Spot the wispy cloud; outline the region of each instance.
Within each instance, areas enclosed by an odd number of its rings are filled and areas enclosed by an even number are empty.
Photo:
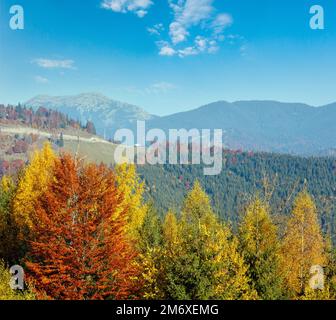
[[[153,84],[148,88],[146,89],[148,93],[167,93],[167,92],[172,90],[176,88],[177,87],[173,84],[168,82],[164,82],[158,82]]]
[[[153,3],[151,0],[103,0],[101,4],[102,8],[116,12],[123,13],[132,12],[136,14],[139,18],[143,18],[148,12],[148,10]]]
[[[248,50],[248,46],[246,44],[242,44],[244,45],[241,45],[240,49],[240,53],[242,57],[246,57],[247,55]]]
[[[34,77],[35,82],[40,84],[44,84],[49,83],[49,80],[46,78],[38,75]]]
[[[201,53],[216,53],[219,49],[219,42],[224,40],[223,31],[233,23],[233,19],[228,13],[217,13],[214,4],[214,0],[169,0],[169,5],[173,13],[174,19],[170,24],[169,29],[169,33],[171,44],[166,43],[165,48],[169,47],[171,55],[176,55],[183,57],[200,54]],[[197,33],[192,37],[191,29],[197,29]],[[159,46],[161,56],[162,54],[162,47]]]
[[[160,36],[163,31],[164,31],[164,27],[162,23],[158,23],[160,24],[156,24],[152,27],[148,27],[147,30],[150,34]]]
[[[173,48],[172,47],[168,42],[164,41],[158,41],[157,44],[158,47],[160,48],[159,55],[164,56],[172,56],[176,55],[177,51]]]
[[[205,21],[210,18],[214,10],[214,8],[212,4],[214,0],[169,0],[169,4],[174,14],[174,21],[171,23],[169,28],[170,30],[169,34],[170,34],[173,44],[175,44],[186,41],[189,35],[188,29],[193,26],[197,26],[203,21]]]
[[[159,81],[154,83],[153,83],[143,87],[139,87],[133,86],[114,88],[114,90],[124,91],[125,92],[141,96],[160,95],[166,94],[177,88],[175,84],[165,81]]]
[[[163,56],[178,56],[182,58],[190,56],[194,56],[203,53],[207,53],[211,54],[215,53],[219,50],[219,46],[217,41],[212,39],[201,36],[196,36],[193,43],[188,46],[184,46],[178,49],[176,49],[173,45],[168,42],[156,42],[160,50],[159,54]]]
[[[222,14],[218,14],[215,19],[211,22],[211,27],[213,28],[214,34],[218,35],[222,34],[224,30],[228,27],[232,25],[233,21],[233,20],[232,16],[226,13],[220,13]]]
[[[220,47],[220,42],[224,41],[224,30],[233,24],[233,19],[230,14],[222,12],[218,12],[214,4],[216,0],[166,0],[171,13],[172,19],[166,27],[160,22],[146,29],[151,34],[162,39],[156,42],[160,56],[178,56],[182,58],[203,53],[214,53],[218,51]],[[150,8],[153,4],[153,0],[102,0],[102,8],[121,13],[126,13],[131,12],[136,14],[141,18],[145,16]]]
[[[55,60],[43,58],[39,58],[32,61],[32,62],[42,68],[49,69],[75,69],[73,60]]]

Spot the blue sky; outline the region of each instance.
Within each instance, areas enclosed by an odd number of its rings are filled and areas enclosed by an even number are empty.
[[[0,103],[12,103],[23,102],[38,94],[65,95],[87,92],[100,92],[112,98],[138,105],[155,114],[162,115],[190,109],[218,100],[231,100],[268,99],[321,105],[336,101],[336,1],[316,0],[131,0],[0,0]],[[25,17],[25,29],[13,31],[9,27],[9,8],[15,4],[23,5]],[[309,28],[310,8],[314,4],[323,5],[325,13],[325,30],[313,30]]]

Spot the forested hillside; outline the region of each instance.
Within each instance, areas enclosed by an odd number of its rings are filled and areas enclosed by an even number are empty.
[[[0,124],[4,124],[27,125],[35,128],[42,129],[55,129],[66,128],[81,129],[85,130],[89,133],[95,134],[95,128],[92,122],[88,121],[85,126],[78,121],[73,119],[66,115],[60,112],[42,107],[42,106],[34,110],[32,108],[28,108],[19,104],[15,106],[7,105],[9,106],[1,105],[0,103]]]
[[[0,104],[0,177],[4,174],[18,172],[28,160],[30,153],[37,148],[41,148],[43,144],[47,140],[52,143],[54,149],[61,150],[65,149],[78,151],[77,144],[64,137],[71,137],[75,142],[81,137],[89,139],[94,137],[96,130],[94,124],[89,121],[85,124],[71,118],[64,114],[57,111],[41,107],[36,110],[18,104],[17,106]]]
[[[336,227],[336,206],[335,202],[336,194],[336,160],[332,158],[307,158],[284,155],[261,153],[252,153],[225,151],[223,170],[219,176],[203,176],[203,165],[189,165],[179,166],[175,165],[153,166],[139,166],[138,171],[145,180],[147,185],[147,197],[153,200],[155,205],[161,213],[171,209],[179,209],[185,196],[194,182],[198,180],[210,196],[215,210],[223,219],[231,221],[235,225],[244,209],[254,195],[258,193],[269,200],[272,208],[272,213],[282,221],[281,216],[288,214],[292,208],[293,200],[298,193],[306,188],[316,201],[322,226],[325,232],[329,227],[335,235]]]
[[[67,154],[55,155],[50,144],[46,143],[41,151],[36,151],[19,176],[5,175],[0,181],[0,299],[22,299],[91,300],[104,299],[217,300],[336,299],[335,248],[330,240],[330,233],[322,234],[314,200],[305,189],[293,198],[293,207],[284,222],[282,232],[271,214],[267,199],[262,195],[254,194],[241,213],[241,219],[237,229],[220,220],[214,211],[209,197],[198,181],[187,186],[188,191],[179,210],[165,212],[165,219],[160,219],[155,208],[143,198],[145,187],[137,173],[135,166],[124,164],[112,168],[82,161]],[[15,264],[22,266],[25,272],[25,290],[13,291],[9,285],[8,267]],[[311,266],[322,266],[325,274],[323,285],[317,282],[312,285]],[[237,164],[243,155],[238,155]]]

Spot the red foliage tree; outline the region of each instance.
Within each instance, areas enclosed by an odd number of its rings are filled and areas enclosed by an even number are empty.
[[[55,299],[69,299],[73,300],[92,299],[125,299],[133,297],[138,288],[138,284],[135,280],[138,273],[134,263],[136,253],[125,238],[123,231],[125,212],[117,215],[116,211],[122,200],[117,193],[114,172],[103,165],[85,165],[73,159],[68,155],[63,155],[56,163],[54,171],[54,182],[50,185],[48,190],[40,200],[36,209],[36,218],[34,230],[35,235],[31,245],[29,258],[26,262],[30,279],[38,290],[39,296]]]

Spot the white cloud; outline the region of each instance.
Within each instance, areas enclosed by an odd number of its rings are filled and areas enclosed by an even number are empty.
[[[234,22],[230,14],[217,12],[215,5],[215,0],[167,0],[173,18],[166,27],[166,34],[164,34],[165,28],[163,24],[159,23],[146,29],[149,33],[158,37],[162,37],[162,41],[158,41],[157,44],[160,56],[178,56],[183,57],[205,53],[216,53],[219,49],[219,43],[224,41],[224,30]],[[101,7],[115,12],[124,13],[132,12],[141,18],[147,14],[149,9],[153,4],[155,0],[102,0]]]
[[[203,20],[209,19],[215,9],[213,6],[213,0],[169,0],[170,5],[175,15],[175,20],[179,22],[186,27],[199,24]]]
[[[158,44],[158,45],[160,48],[159,55],[164,56],[173,56],[177,53],[175,49],[171,47],[168,43],[161,43],[163,44]]]
[[[148,12],[144,10],[138,10],[137,12],[136,10],[136,14],[139,18],[143,18]]]
[[[178,50],[178,54],[181,58],[193,55],[197,55],[201,53],[210,53],[208,54],[216,53],[219,49],[217,41],[206,38],[201,36],[197,36],[195,39],[194,44],[195,45],[191,46]]]
[[[122,13],[132,12],[136,14],[139,18],[143,18],[148,12],[149,7],[154,3],[150,0],[104,0],[101,4],[102,8],[109,10],[111,10],[115,12]]]
[[[162,23],[158,23],[160,24],[155,24],[154,26],[150,27],[147,28],[147,30],[150,34],[154,35],[159,36],[162,34],[160,33],[164,31],[164,27]]]
[[[170,25],[170,35],[173,43],[175,44],[186,41],[189,34],[188,30],[190,27],[199,25],[201,22],[206,20],[210,18],[214,10],[213,4],[213,0],[169,0],[170,7],[173,11],[174,15],[174,21]]]
[[[172,56],[176,55],[182,57],[197,55],[201,53],[216,53],[219,49],[219,43],[224,40],[224,30],[234,22],[230,14],[224,13],[217,13],[214,4],[214,0],[168,0],[171,9],[174,17],[169,26],[169,32],[170,42],[165,41],[165,44],[159,43],[159,55]]]
[[[203,53],[207,53],[211,54],[215,53],[219,50],[219,46],[217,41],[213,39],[209,39],[205,37],[200,36],[196,36],[193,43],[191,45],[183,47],[179,49],[176,49],[167,42],[163,41],[156,42],[160,49],[159,54],[163,56],[178,56],[182,58],[189,56],[194,56]]]
[[[175,89],[175,85],[172,84],[168,82],[157,82],[159,83],[155,83],[150,86],[149,90],[153,92],[158,92],[163,93],[161,92],[165,93],[173,89]]]
[[[42,68],[51,69],[57,69],[55,68],[64,69],[75,69],[73,60],[56,60],[41,58],[40,58],[32,61],[32,62]]]
[[[187,47],[178,51],[178,55],[181,57],[184,57],[194,55],[196,55],[200,52],[194,47]]]
[[[35,76],[34,78],[35,82],[41,84],[45,84],[49,82],[50,81],[46,78],[38,75],[39,76]]]
[[[211,26],[213,29],[214,33],[218,35],[222,33],[223,32],[225,28],[229,27],[233,22],[232,16],[228,14],[224,13],[218,15],[217,16],[213,22],[212,22]]]
[[[169,93],[171,91],[176,89],[177,87],[173,84],[169,82],[163,81],[159,81],[161,82],[156,82],[152,84],[142,87],[138,87],[132,86],[116,88],[114,89],[118,90],[132,94],[141,96],[156,95],[160,95]]]
[[[178,22],[175,22],[171,23],[169,28],[169,32],[172,42],[174,45],[185,41],[189,35],[189,33],[185,27],[181,24]]]

